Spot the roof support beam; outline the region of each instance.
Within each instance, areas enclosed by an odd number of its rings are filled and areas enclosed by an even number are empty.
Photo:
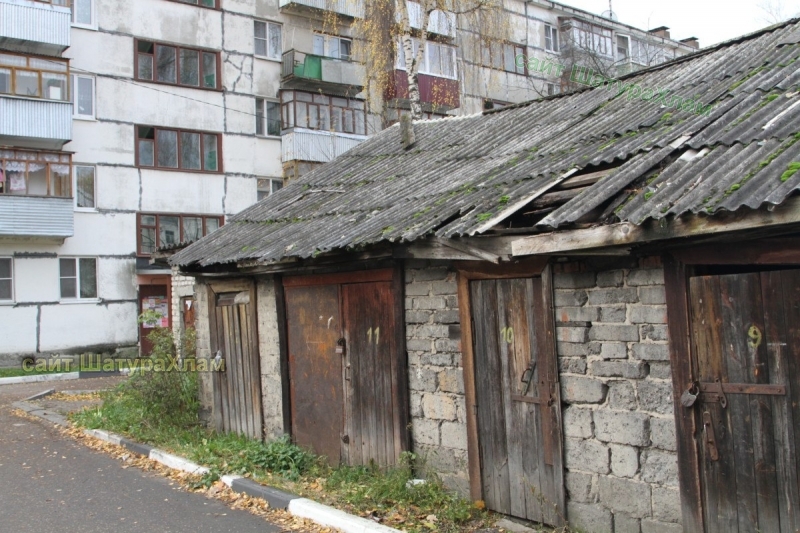
[[[742,231],[767,228],[800,223],[800,197],[793,197],[771,211],[765,210],[755,211],[743,208],[745,212],[715,214],[710,216],[693,215],[669,221],[665,219],[648,222],[640,226],[627,222],[585,229],[559,231],[517,239],[512,244],[512,256],[559,254],[569,252],[580,252],[597,249],[700,236],[710,236]]]

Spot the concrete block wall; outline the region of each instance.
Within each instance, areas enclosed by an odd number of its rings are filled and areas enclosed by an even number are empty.
[[[406,346],[408,354],[409,390],[413,451],[425,459],[426,467],[437,473],[448,486],[466,496],[469,492],[467,456],[466,401],[465,403],[456,277],[456,273],[447,263],[426,261],[407,261],[405,269]]]
[[[211,349],[209,315],[210,308],[208,298],[208,286],[199,279],[195,286],[195,299],[196,311],[195,318],[196,340],[196,359],[211,360]],[[211,420],[213,405],[213,394],[211,373],[207,372],[198,372],[201,419],[208,424]]]
[[[193,277],[179,275],[179,268],[173,267],[171,280],[172,288],[171,294],[172,296],[171,303],[172,325],[173,336],[177,343],[183,332],[183,323],[181,299],[185,297],[193,297],[195,282]],[[197,317],[197,310],[195,310],[195,316]]]
[[[592,532],[678,533],[682,530],[670,367],[663,269],[658,258],[646,258],[617,269],[593,270],[580,263],[556,264],[554,270],[554,290],[557,345],[562,392],[568,520],[573,527]]]
[[[276,294],[274,280],[271,276],[257,279],[257,320],[262,396],[262,408],[265,439],[271,440],[279,437],[285,433],[283,414],[283,403],[278,312],[276,302]]]

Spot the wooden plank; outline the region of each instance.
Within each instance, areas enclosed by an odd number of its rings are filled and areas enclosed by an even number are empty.
[[[249,435],[250,431],[248,424],[249,417],[247,413],[249,409],[245,392],[246,386],[244,371],[244,359],[242,343],[241,320],[239,305],[234,305],[227,308],[230,315],[230,322],[233,327],[232,335],[233,343],[236,353],[237,364],[235,380],[235,387],[239,402],[239,410],[237,414],[237,418],[239,426],[239,433],[245,435]]]
[[[392,314],[391,322],[394,328],[393,345],[393,354],[391,361],[392,399],[394,407],[393,411],[394,453],[394,464],[398,462],[401,453],[410,449],[409,415],[409,405],[408,368],[406,346],[404,296],[404,268],[403,264],[396,264],[394,271],[392,284],[392,300],[391,304]]]
[[[473,346],[472,307],[473,303],[470,297],[470,283],[468,277],[461,272],[457,273],[457,290],[461,331],[462,362],[464,379],[467,427],[468,462],[470,493],[471,498],[475,501],[483,499],[480,453],[478,434],[476,383],[475,363]]]
[[[548,471],[546,466],[543,421],[544,412],[547,408],[546,404],[525,406],[525,435],[530,444],[523,448],[523,464],[524,472],[530,486],[526,494],[526,510],[528,519],[540,522],[547,522],[545,508],[548,504],[546,491]],[[523,290],[524,299],[525,327],[528,333],[527,343],[531,362],[536,364],[531,377],[531,395],[539,401],[546,401],[543,397],[546,387],[541,386],[547,372],[542,359],[542,333],[538,319],[540,311],[536,306],[537,298],[535,287],[540,282],[538,278],[534,280],[528,279]]]
[[[455,265],[461,275],[465,276],[469,280],[494,279],[501,279],[539,276],[547,265],[549,258],[537,257],[512,262],[499,265],[484,263],[475,264],[471,263],[456,263]]]
[[[252,380],[250,384],[254,407],[253,411],[256,425],[256,432],[255,437],[259,439],[264,439],[262,391],[260,364],[260,353],[257,320],[257,294],[255,282],[251,282],[250,287],[251,298],[248,307],[250,356]]]
[[[235,386],[236,378],[236,365],[235,348],[232,341],[229,310],[229,306],[219,307],[220,312],[224,345],[223,356],[226,362],[226,376],[225,385],[228,409],[226,419],[226,431],[233,432],[239,432],[237,416],[240,411],[240,408]]]
[[[678,464],[683,528],[688,533],[700,533],[704,532],[703,517],[703,509],[698,454],[695,438],[697,428],[694,410],[683,408],[679,401],[680,396],[693,380],[693,366],[690,337],[687,276],[686,267],[672,256],[664,256],[664,267],[668,320],[670,361],[673,387],[673,398],[678,458]]]
[[[228,379],[229,373],[226,341],[223,320],[223,308],[215,308],[215,312],[217,317],[217,324],[220,343],[219,349],[222,354],[222,358],[224,362],[224,372],[219,373],[219,380],[222,411],[222,432],[228,432],[232,431],[231,424],[231,417],[230,413],[233,408],[230,404],[230,399],[228,391]]]
[[[772,211],[750,211],[727,216],[722,215],[711,217],[699,215],[687,216],[673,220],[663,227],[659,221],[650,221],[640,226],[627,222],[576,230],[554,232],[522,238],[512,243],[512,256],[518,256],[551,254],[631,244],[637,244],[655,241],[705,235],[720,235],[757,228],[762,229],[800,223],[800,198],[794,197],[789,199]]]
[[[220,344],[220,338],[217,328],[216,295],[210,287],[206,285],[206,312],[208,317],[209,323],[210,348],[209,359],[213,361]],[[214,372],[211,374],[212,388],[212,398],[213,402],[212,421],[214,429],[219,432],[224,432],[224,427],[222,413],[222,398],[220,392],[220,380],[222,376],[222,372]]]
[[[392,281],[393,269],[389,268],[384,269],[377,269],[326,274],[314,275],[290,276],[291,275],[284,276],[283,281],[284,287],[295,287],[319,285],[332,285],[346,283],[361,283],[381,281]]]
[[[281,393],[282,404],[283,434],[292,435],[291,414],[290,385],[289,361],[286,306],[282,278],[280,275],[276,275],[273,279],[273,285],[275,293],[277,317],[279,346],[280,352],[280,370],[282,390]]]
[[[248,334],[248,330],[247,304],[236,304],[234,311],[237,317],[238,326],[239,330],[240,348],[242,356],[241,365],[242,380],[239,385],[243,394],[245,408],[242,414],[243,416],[247,436],[254,438],[255,428],[253,415],[254,411],[253,399],[250,391],[251,384],[253,380],[250,373],[250,365]]]
[[[437,242],[442,245],[467,254],[476,258],[488,261],[492,263],[499,264],[501,259],[499,255],[495,254],[473,245],[469,240],[462,241],[462,240],[440,238],[436,238]]]
[[[580,175],[576,175],[562,182],[555,190],[569,189],[588,186],[586,185],[591,185],[610,174],[615,169],[604,170]]]
[[[347,363],[349,367],[349,379],[346,383],[348,394],[348,402],[347,407],[350,445],[348,449],[349,465],[355,465],[364,464],[364,453],[362,444],[363,422],[362,390],[357,384],[362,380],[358,354],[352,349],[356,342],[353,336],[357,333],[344,323],[343,328],[347,351]],[[342,316],[347,317],[345,310],[349,308],[348,293],[344,288],[340,287],[341,296]]]
[[[780,271],[780,287],[775,284],[777,295],[782,296],[782,309],[776,309],[776,316],[782,315],[784,320],[782,335],[775,348],[783,365],[770,366],[776,372],[773,381],[785,380],[788,389],[786,399],[777,406],[778,398],[773,398],[773,412],[775,417],[776,465],[779,476],[779,496],[782,503],[782,532],[800,532],[800,471],[800,405],[800,270]]]

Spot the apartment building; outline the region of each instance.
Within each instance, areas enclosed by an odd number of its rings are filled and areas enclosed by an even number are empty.
[[[154,251],[198,239],[223,225],[228,217],[281,188],[284,182],[336,157],[394,121],[407,109],[407,80],[400,60],[378,107],[364,99],[365,71],[355,55],[352,21],[363,16],[363,2],[349,0],[0,0],[0,339],[0,358],[16,363],[21,355],[112,351],[123,347],[148,349],[145,337],[150,328],[193,322],[192,290],[174,291],[169,270],[151,262]],[[427,117],[468,114],[560,91],[564,81],[548,72],[530,72],[513,60],[518,53],[558,61],[568,56],[572,35],[614,67],[635,68],[691,52],[697,43],[670,40],[664,28],[652,33],[552,2],[509,0],[506,4],[509,20],[508,41],[492,47],[476,48],[473,29],[458,27],[454,17],[435,12],[427,29],[433,35],[418,79]],[[163,314],[160,323],[137,324],[137,316],[145,309]],[[333,32],[325,21],[328,13],[336,12],[341,22]],[[409,3],[413,27],[421,26],[418,5]],[[638,42],[664,51],[647,58]]]

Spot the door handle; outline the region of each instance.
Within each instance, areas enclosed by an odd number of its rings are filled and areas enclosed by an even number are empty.
[[[523,373],[521,381],[523,383],[525,383],[525,387],[522,393],[522,397],[526,395],[529,389],[536,366],[536,362],[534,360]]]

